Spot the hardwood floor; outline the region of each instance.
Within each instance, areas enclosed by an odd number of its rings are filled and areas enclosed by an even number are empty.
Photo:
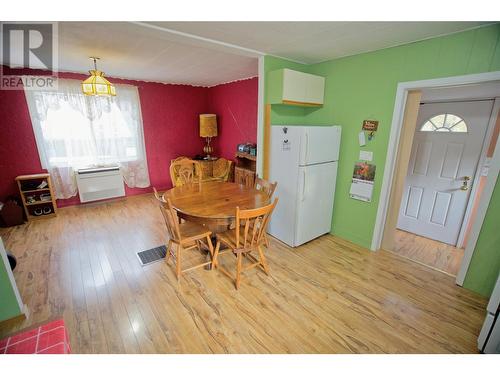
[[[0,336],[61,316],[66,320],[73,353],[476,353],[476,339],[485,314],[486,299],[456,286],[453,278],[385,251],[373,252],[328,235],[293,250],[270,237],[271,245],[266,253],[271,271],[270,277],[257,268],[246,273],[241,287],[237,292],[230,279],[219,272],[200,269],[186,274],[178,284],[172,266],[161,261],[141,268],[135,252],[159,245],[167,240],[161,215],[151,195],[110,203],[61,209],[57,218],[38,221],[0,231],[6,245],[20,260],[14,273],[23,299],[30,311],[29,320],[1,329]],[[234,262],[229,256],[220,261]],[[226,264],[227,268],[234,269],[234,264]]]
[[[397,254],[415,261],[451,275],[456,276],[459,270],[464,253],[464,249],[460,249],[450,245],[401,230],[396,230],[395,239],[395,246],[393,252]]]

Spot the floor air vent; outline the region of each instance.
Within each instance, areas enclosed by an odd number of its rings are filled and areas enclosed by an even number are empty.
[[[138,255],[139,260],[143,266],[146,265],[162,260],[166,255],[166,247],[167,246],[163,245],[151,249],[139,252],[137,252],[137,257]]]

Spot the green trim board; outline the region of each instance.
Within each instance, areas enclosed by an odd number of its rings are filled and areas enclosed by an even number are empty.
[[[10,267],[1,237],[0,237],[0,322],[16,317],[23,314],[21,301],[15,285],[11,283],[15,283],[12,272],[9,267]]]
[[[311,65],[302,65],[268,56],[264,59],[264,69],[266,73],[276,69],[289,68],[326,77],[325,100],[323,106],[318,108],[296,108],[279,105],[272,105],[271,124],[306,125],[322,125],[333,124],[342,126],[342,139],[335,197],[335,204],[331,233],[369,249],[371,243],[379,200],[397,87],[397,83],[495,71],[500,71],[500,23],[492,25],[450,35]],[[354,164],[357,160],[360,149],[357,136],[361,130],[362,122],[367,119],[378,120],[379,126],[374,138],[362,149],[373,152],[377,169],[372,202],[366,203],[349,198],[349,186]],[[477,244],[473,259],[473,266],[469,269],[464,286],[486,295],[496,280],[496,276],[483,277],[481,270],[500,258],[500,250],[493,254],[480,245],[488,242],[489,234],[483,230],[480,237],[484,234],[487,238]],[[488,211],[485,221],[500,221],[500,212]],[[269,103],[266,95],[272,84],[266,77],[265,103]]]

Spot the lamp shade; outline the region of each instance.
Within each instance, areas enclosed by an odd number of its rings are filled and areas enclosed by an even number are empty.
[[[200,128],[199,126],[200,137],[214,137],[218,135],[217,126],[217,122],[216,115],[214,114],[200,114]]]
[[[98,70],[92,70],[88,72],[92,75],[85,80],[81,84],[83,93],[87,95],[106,95],[115,96],[116,94],[115,87],[104,77],[104,73]]]

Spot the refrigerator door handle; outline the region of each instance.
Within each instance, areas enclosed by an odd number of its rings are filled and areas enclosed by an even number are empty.
[[[305,133],[305,158],[304,165],[307,165],[308,163],[308,159],[309,137],[307,130]]]
[[[305,200],[305,196],[306,180],[306,171],[304,168],[303,173],[303,183],[302,190],[301,201],[304,201]]]

